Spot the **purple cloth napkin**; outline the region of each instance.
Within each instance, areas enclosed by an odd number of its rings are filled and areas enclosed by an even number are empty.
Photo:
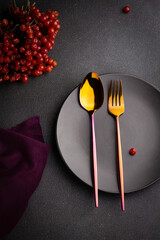
[[[0,238],[5,235],[9,233],[17,223],[23,214],[28,204],[29,199],[35,190],[39,183],[46,163],[49,150],[49,146],[44,143],[42,132],[40,124],[39,117],[37,116],[31,118],[16,126],[8,130],[0,128]]]

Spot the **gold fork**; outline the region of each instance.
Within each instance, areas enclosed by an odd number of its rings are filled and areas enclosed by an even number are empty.
[[[121,142],[120,131],[119,120],[120,114],[121,116],[124,112],[125,111],[123,94],[122,87],[122,80],[120,80],[120,89],[119,86],[119,82],[117,79],[117,84],[115,84],[115,80],[114,79],[113,86],[113,97],[112,94],[112,80],[111,80],[109,93],[108,104],[108,110],[112,115],[116,117],[117,133],[118,151],[118,155],[119,171],[120,185],[121,201],[122,211],[126,210],[125,209],[124,200],[124,185],[123,166],[122,153]],[[118,86],[115,86],[116,85]]]

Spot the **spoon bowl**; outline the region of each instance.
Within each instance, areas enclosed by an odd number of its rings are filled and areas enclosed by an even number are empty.
[[[104,99],[104,92],[102,83],[97,73],[92,72],[88,74],[87,74],[80,87],[79,98],[81,106],[87,111],[92,114],[93,112],[97,110],[102,106]]]

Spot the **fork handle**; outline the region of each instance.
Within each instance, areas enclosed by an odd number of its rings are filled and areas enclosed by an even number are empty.
[[[122,152],[121,143],[120,130],[119,121],[119,117],[116,117],[117,129],[117,134],[118,150],[118,155],[119,167],[119,171],[120,185],[121,201],[122,211],[126,210],[125,209],[124,198],[124,183],[123,168]]]
[[[97,165],[97,159],[96,144],[95,130],[94,121],[94,111],[91,116],[92,124],[92,142],[93,158],[93,164],[94,180],[94,188],[95,202],[95,206],[98,207],[98,180]]]

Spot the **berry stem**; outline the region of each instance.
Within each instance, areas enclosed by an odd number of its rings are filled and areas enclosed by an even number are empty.
[[[16,8],[17,6],[16,7],[16,2],[17,1],[13,0],[14,7]]]
[[[19,26],[20,26],[20,24],[16,24],[13,29],[12,28],[9,32],[8,30],[8,33],[13,32],[14,32],[15,29]]]
[[[26,7],[26,11],[28,8],[28,13],[30,9],[30,0],[27,0]]]

